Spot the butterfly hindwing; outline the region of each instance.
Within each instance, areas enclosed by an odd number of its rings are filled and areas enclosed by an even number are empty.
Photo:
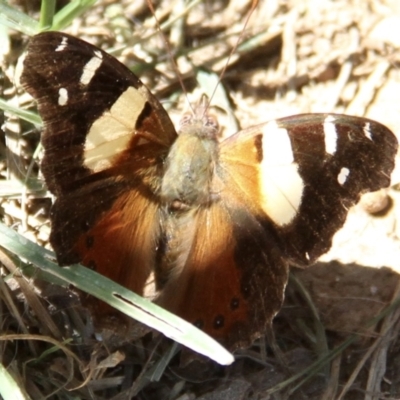
[[[232,203],[220,202],[205,208],[197,209],[188,214],[169,220],[169,226],[166,230],[169,239],[169,244],[177,254],[177,260],[168,260],[167,266],[171,267],[168,278],[162,286],[161,295],[156,302],[196,325],[231,349],[248,346],[256,338],[263,334],[282,305],[288,274],[288,265],[281,255],[278,245],[273,236],[273,232],[246,209]],[[185,250],[180,252],[180,245]]]

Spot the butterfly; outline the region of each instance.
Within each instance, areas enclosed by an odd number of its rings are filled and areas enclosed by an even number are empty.
[[[34,36],[29,42],[21,80],[24,87],[36,100],[44,125],[42,139],[44,154],[41,168],[48,187],[56,198],[51,214],[52,229],[50,239],[60,266],[80,262],[141,295],[150,275],[154,275],[158,295],[155,302],[197,326],[231,349],[246,346],[263,334],[282,305],[290,265],[307,267],[330,248],[333,234],[343,225],[349,208],[359,200],[360,194],[389,186],[398,142],[391,131],[379,123],[368,119],[336,114],[300,114],[255,125],[220,141],[218,121],[208,112],[208,100],[203,96],[191,114],[184,114],[177,131],[162,105],[133,73],[113,57],[96,47],[64,33],[46,32]],[[97,312],[108,313],[106,305],[99,304]]]

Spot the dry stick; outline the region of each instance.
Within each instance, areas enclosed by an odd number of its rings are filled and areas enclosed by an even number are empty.
[[[384,60],[379,63],[374,70],[363,84],[351,103],[349,105],[346,110],[346,114],[359,115],[365,115],[365,111],[371,102],[375,95],[376,91],[382,84],[383,78],[391,66],[390,61]]]
[[[231,59],[237,48],[241,42],[244,35],[244,33],[250,19],[250,18],[258,4],[259,0],[253,0],[252,3],[251,7],[246,17],[244,25],[242,30],[235,45],[233,47],[230,53],[227,58],[227,60],[219,76],[218,83],[220,83],[225,73]],[[208,106],[206,107],[208,108],[217,89],[218,84],[214,89],[210,97]]]
[[[59,341],[51,337],[42,335],[34,334],[5,334],[0,336],[0,341],[6,341],[25,340],[23,341],[29,340],[41,342],[46,342],[52,344],[60,350],[64,352],[67,357],[72,359],[76,361],[79,366],[82,366],[83,364],[79,357],[73,352],[65,345]]]
[[[233,55],[236,51],[238,46],[242,40],[244,33],[249,21],[251,16],[258,4],[259,0],[252,0],[252,4],[250,9],[245,19],[245,23],[236,43],[233,47],[221,72],[219,76],[218,83],[214,89],[208,101],[207,107],[205,107],[205,112],[207,111],[215,94],[216,90],[224,75],[231,59]],[[161,29],[159,20],[157,19],[153,5],[151,0],[147,0],[148,5],[157,23],[157,27],[162,37],[167,49],[170,60],[177,74],[178,79],[183,90],[185,90],[182,78],[179,72],[177,64],[172,54],[171,46],[170,46],[169,42]],[[191,108],[193,113],[195,112],[189,102],[190,109]]]
[[[162,38],[167,49],[168,54],[170,61],[172,64],[173,68],[176,72],[177,77],[179,81],[181,87],[184,91],[184,85],[182,77],[180,73],[179,72],[177,64],[172,54],[172,50],[169,42],[161,28],[160,22],[157,17],[152,3],[151,0],[147,0],[148,7],[149,7],[152,13],[154,18],[156,21],[157,29],[159,32]],[[193,113],[194,113],[194,111],[190,103],[189,104],[189,105]]]
[[[282,35],[282,40],[283,42],[282,47],[280,69],[284,68],[283,75],[288,77],[288,99],[294,99],[297,94],[295,82],[295,79],[297,75],[297,67],[298,63],[297,60],[296,37],[296,33],[294,29],[295,23],[298,18],[299,11],[296,7],[288,14],[288,17],[285,23]]]
[[[129,399],[135,396],[137,396],[140,391],[143,387],[143,382],[145,381],[150,369],[151,369],[151,362],[154,361],[154,356],[162,340],[163,339],[159,338],[154,345],[145,363],[142,367],[142,371],[140,373],[136,378],[132,384],[132,386],[128,389],[127,394],[129,394]]]
[[[364,366],[367,361],[375,350],[381,343],[383,341],[384,337],[379,337],[370,347],[364,356],[360,361],[357,366],[354,370],[347,382],[343,388],[342,391],[337,399],[338,400],[343,400],[348,391],[351,387],[358,375],[361,370]]]
[[[342,400],[351,386],[354,382],[362,368],[373,353],[379,346],[383,344],[386,346],[384,350],[387,350],[387,343],[390,339],[389,337],[392,329],[394,325],[398,322],[399,317],[400,309],[395,309],[385,317],[384,322],[382,325],[381,334],[371,346],[368,350],[364,356],[360,361],[347,382],[339,396],[336,400]],[[393,301],[399,296],[400,292],[400,284],[398,284],[397,288],[392,298]],[[371,386],[371,378],[370,376],[367,386],[367,388]],[[371,397],[366,397],[365,400],[369,399],[370,400],[373,398]]]
[[[83,382],[82,382],[77,386],[74,387],[69,390],[74,391],[75,391],[87,386],[88,386],[90,391],[93,389],[88,385],[92,382],[92,379],[95,374],[95,368],[94,361],[95,363],[94,356],[95,352],[93,350],[91,353],[91,358],[88,364],[85,369],[82,369],[82,374],[86,373],[87,370],[89,370],[89,373],[87,373],[86,377]]]
[[[387,354],[390,343],[398,334],[398,329],[400,318],[400,309],[397,309],[387,316],[383,322],[381,330],[383,336],[380,348],[377,349],[371,361],[369,376],[366,388],[366,393],[365,400],[373,400],[375,393],[379,393],[381,390],[381,382],[384,377],[386,370],[386,366]],[[395,293],[392,299],[394,299],[400,294],[400,284],[399,284]]]
[[[43,217],[35,215],[29,215],[28,213],[26,220],[26,225],[31,228],[36,229],[40,228],[41,230],[40,234],[44,234],[47,241],[50,234],[50,228],[44,224],[48,221]],[[15,219],[20,220],[25,219],[25,214],[20,207],[17,207],[14,203],[10,202],[11,203],[6,203],[2,204],[2,206],[4,213]]]
[[[349,55],[347,59],[343,64],[341,68],[340,73],[336,81],[335,87],[330,92],[330,100],[327,104],[327,110],[331,110],[336,106],[339,101],[342,92],[344,88],[348,82],[352,72],[354,65],[354,63],[351,56],[359,50],[359,45],[360,40],[359,35],[359,31],[355,28],[350,29],[351,43],[348,52]]]
[[[148,6],[152,12],[153,15],[156,21],[157,25],[161,31],[165,29],[165,30],[172,26],[174,23],[186,14],[187,14],[189,10],[201,2],[203,0],[194,0],[187,4],[185,6],[184,10],[180,11],[181,12],[176,12],[165,22],[161,24],[157,21],[160,19],[156,17],[155,12],[153,7],[150,3],[151,0],[147,0]],[[157,32],[153,32],[143,37],[143,40],[147,40],[154,36]]]
[[[79,385],[70,390],[77,390],[82,388],[87,387],[90,392],[93,393],[94,384],[95,380],[98,380],[100,375],[104,374],[105,370],[108,368],[114,367],[118,365],[125,359],[125,355],[118,351],[115,352],[104,359],[102,361],[98,362],[96,351],[92,351],[90,361],[88,365],[84,372],[89,371],[84,381]],[[116,377],[114,378],[118,381],[121,379]]]
[[[182,47],[183,41],[183,32],[187,14],[184,13],[185,11],[186,0],[180,0],[176,2],[176,3],[171,12],[171,16],[174,21],[176,15],[181,15],[181,18],[176,19],[175,24],[174,22],[171,26],[169,39],[169,43],[178,48]]]
[[[37,157],[42,147],[40,143],[36,146],[36,149],[33,154],[32,158],[27,170],[26,171],[24,183],[23,188],[21,195],[21,210],[22,210],[24,214],[24,218],[22,220],[22,227],[23,225],[25,231],[27,230],[28,226],[28,221],[30,216],[28,212],[27,211],[27,206],[29,190],[28,189],[28,182],[33,172],[33,169],[36,164]]]
[[[17,307],[14,302],[11,296],[9,287],[5,284],[4,279],[0,279],[0,296],[7,305],[14,318],[18,323],[18,327],[28,336],[29,332]],[[9,256],[0,249],[0,263],[11,272],[12,270],[17,269],[12,260]],[[28,344],[33,355],[37,355],[39,353],[33,343],[29,342]]]
[[[328,400],[335,399],[339,384],[340,370],[340,368],[342,360],[342,353],[339,353],[336,358],[332,361],[331,366],[331,371],[327,388],[321,398],[321,400]]]
[[[50,334],[61,341],[62,335],[55,323],[53,321],[46,309],[39,300],[37,296],[34,292],[32,288],[25,280],[22,276],[18,268],[8,256],[4,252],[0,252],[0,259],[1,263],[3,263],[10,273],[14,275],[14,278],[18,283],[27,300],[27,302],[34,311],[37,317],[40,321],[42,325],[42,329],[45,329],[45,334],[50,335]],[[19,319],[20,325],[21,329],[24,325],[22,319]]]
[[[326,364],[326,362],[330,361],[336,357],[337,355],[341,353],[360,337],[356,334],[352,334],[342,343],[332,350],[331,350],[329,354],[323,357],[285,381],[278,384],[273,387],[266,390],[265,394],[271,394],[281,390],[300,379],[301,377],[306,376],[303,380],[298,383],[289,391],[289,395],[291,395],[313,375],[321,369],[322,363]],[[378,315],[368,321],[365,326],[367,328],[377,324],[377,323],[385,318],[395,310],[399,309],[400,301],[399,289],[393,297],[394,299],[389,306],[388,306]],[[343,398],[341,397],[335,400],[340,400]]]

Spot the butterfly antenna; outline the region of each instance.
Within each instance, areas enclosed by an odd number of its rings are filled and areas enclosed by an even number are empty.
[[[219,84],[220,84],[228,66],[231,58],[236,51],[243,38],[244,34],[245,31],[251,16],[257,6],[259,2],[259,0],[253,0],[252,3],[251,7],[246,17],[244,25],[242,30],[235,44],[231,50],[229,54],[226,62],[218,78],[218,81],[208,101],[207,105],[206,110],[208,109],[215,94]]]
[[[181,87],[184,92],[186,92],[182,77],[180,73],[179,72],[178,66],[173,55],[171,46],[169,42],[169,41],[164,33],[161,29],[161,25],[156,15],[155,10],[151,1],[152,0],[147,0],[148,7],[149,7],[155,19],[157,24],[157,28],[162,38],[167,49],[170,60],[175,70]],[[194,110],[189,101],[189,106],[194,114]]]

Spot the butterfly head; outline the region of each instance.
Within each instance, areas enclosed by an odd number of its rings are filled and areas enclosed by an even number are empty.
[[[209,101],[207,96],[203,94],[200,99],[200,100],[191,111],[184,114],[181,119],[179,125],[179,129],[178,131],[180,135],[184,134],[193,135],[201,138],[210,139],[217,139],[220,134],[220,128],[216,117],[208,113],[209,107]]]

